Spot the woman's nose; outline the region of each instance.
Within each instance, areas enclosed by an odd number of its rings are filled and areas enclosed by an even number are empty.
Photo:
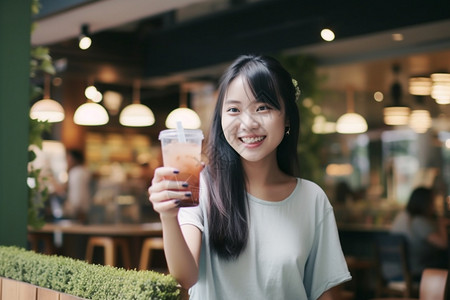
[[[257,116],[250,113],[243,113],[241,117],[241,126],[246,130],[252,130],[258,128],[260,125],[259,120],[258,122]]]

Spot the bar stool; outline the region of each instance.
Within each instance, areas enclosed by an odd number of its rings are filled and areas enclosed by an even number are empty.
[[[27,237],[28,241],[30,244],[30,248],[35,252],[40,252],[41,247],[40,246],[41,242],[43,245],[43,247],[41,251],[45,254],[53,254],[56,252],[55,251],[53,243],[52,236],[47,234],[32,233],[28,233]]]
[[[139,267],[140,270],[147,270],[151,261],[151,255],[153,250],[162,250],[164,249],[163,238],[146,238],[143,242],[141,250],[140,262]]]
[[[130,269],[131,264],[130,261],[130,252],[127,240],[125,238],[98,236],[88,238],[88,241],[86,251],[86,255],[85,259],[88,263],[92,263],[93,259],[94,249],[96,247],[103,247],[104,253],[104,265],[116,266],[116,262],[117,252],[116,250],[120,250],[122,258],[123,264],[126,269]]]

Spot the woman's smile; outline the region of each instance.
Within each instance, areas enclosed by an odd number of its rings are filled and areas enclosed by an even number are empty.
[[[256,147],[260,145],[266,137],[267,136],[246,136],[244,137],[240,137],[239,140],[246,145],[243,146],[250,147]]]

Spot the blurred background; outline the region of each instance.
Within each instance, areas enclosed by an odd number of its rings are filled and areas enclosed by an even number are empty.
[[[206,132],[214,103],[217,83],[225,67],[240,54],[259,53],[277,56],[298,81],[302,94],[298,103],[303,119],[303,134],[298,147],[305,177],[320,182],[334,203],[339,184],[347,183],[355,203],[348,209],[361,211],[342,213],[342,222],[389,224],[396,211],[404,206],[413,188],[419,184],[438,188],[439,199],[437,203],[440,213],[445,214],[444,200],[450,189],[450,117],[449,77],[450,73],[450,4],[413,1],[407,6],[401,1],[379,1],[371,3],[357,1],[333,2],[216,0],[154,1],[61,1],[41,0],[41,9],[35,17],[36,27],[32,33],[32,45],[48,47],[55,69],[47,88],[50,96],[64,107],[65,119],[54,124],[46,139],[60,142],[66,149],[77,148],[85,153],[87,165],[94,175],[94,204],[114,203],[111,197],[130,194],[132,179],[161,164],[157,133],[166,127],[166,120],[170,112],[180,107],[188,107],[195,111],[201,120],[200,128]],[[87,86],[94,86],[101,97],[98,103],[107,110],[108,120],[104,125],[79,125],[74,119],[75,112],[83,104],[91,102],[84,93]],[[125,107],[137,102],[151,109],[155,122],[150,126],[131,127],[120,123],[120,116]],[[349,133],[338,120],[349,111],[360,115],[364,129],[350,132],[362,124],[352,124]],[[38,73],[32,81],[44,90],[47,75]],[[82,36],[90,36],[91,44],[87,50],[80,49],[79,43]],[[334,39],[327,41],[321,35],[322,29],[331,29]],[[123,184],[123,189],[117,189],[117,183]],[[32,103],[43,98],[39,94]]]

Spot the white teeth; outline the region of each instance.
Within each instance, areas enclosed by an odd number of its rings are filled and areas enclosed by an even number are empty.
[[[250,144],[259,142],[263,140],[265,138],[263,137],[242,137],[241,140],[245,143]]]

